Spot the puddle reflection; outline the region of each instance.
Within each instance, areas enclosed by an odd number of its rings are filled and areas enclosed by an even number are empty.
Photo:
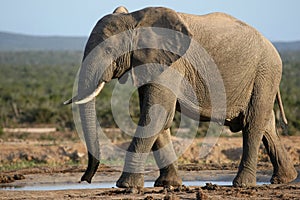
[[[115,182],[101,182],[97,183],[94,183],[90,184],[86,183],[78,183],[52,184],[39,185],[25,186],[9,186],[5,185],[0,187],[0,190],[8,190],[29,191],[45,191],[58,190],[89,189],[110,188],[116,188]],[[210,183],[215,184],[222,186],[228,185],[232,185],[232,182],[226,181],[183,181],[183,185],[188,186],[205,186],[206,183]],[[150,181],[146,181],[144,185],[144,187],[153,187],[154,183],[154,182]],[[267,184],[269,183],[263,182],[258,182],[257,185],[260,185]]]

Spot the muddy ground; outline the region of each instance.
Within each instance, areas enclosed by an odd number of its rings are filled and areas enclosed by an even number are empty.
[[[203,180],[208,183],[204,186],[183,186],[179,188],[159,188],[149,187],[142,190],[129,190],[116,188],[76,189],[66,190],[44,191],[32,190],[28,191],[16,190],[0,190],[0,199],[300,199],[300,180],[299,175],[296,181],[290,184],[278,185],[270,185],[270,184],[247,188],[236,188],[229,186],[221,186],[210,183],[214,181],[227,181],[231,182],[237,171],[239,161],[242,151],[242,138],[238,137],[227,137],[219,137],[216,143],[208,154],[199,159],[200,152],[198,151],[205,149],[205,141],[200,138],[192,141],[180,138],[173,138],[174,148],[179,151],[186,142],[189,147],[179,158],[179,163],[180,175],[184,181],[193,180],[198,181]],[[0,141],[0,178],[1,186],[10,187],[12,188],[17,187],[32,186],[37,188],[42,185],[51,184],[72,184],[78,182],[84,170],[87,159],[86,150],[82,142],[78,138],[75,133],[57,133],[42,134],[18,133],[2,134]],[[105,154],[105,159],[99,169],[93,181],[95,184],[105,182],[115,182],[121,173],[122,165],[115,152]],[[272,167],[262,144],[259,155],[257,182],[268,182],[272,174]],[[281,138],[299,172],[300,169],[300,136],[286,136]],[[145,181],[153,181],[158,177],[158,172],[150,162],[146,169],[148,172],[145,177]],[[129,143],[112,135],[115,145],[125,149]],[[107,147],[107,152],[113,151]]]

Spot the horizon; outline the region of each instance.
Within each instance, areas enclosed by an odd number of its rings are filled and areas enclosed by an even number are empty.
[[[10,34],[14,35],[18,35],[27,37],[31,37],[46,38],[80,38],[84,39],[82,38],[88,39],[89,36],[72,35],[32,35],[24,33],[13,32],[9,32],[0,30],[0,33]],[[300,42],[300,39],[296,40],[285,41],[281,40],[269,40],[273,43],[295,43]]]
[[[100,2],[96,0],[92,0],[88,2],[74,2],[66,0],[62,2],[57,0],[50,1],[26,0],[28,1],[8,0],[3,0],[3,5],[0,9],[0,31],[25,35],[58,37],[62,36],[73,37],[88,37],[91,30],[97,21],[105,15],[110,13],[118,6],[122,5],[128,8],[129,12],[150,6],[162,6],[171,8],[179,12],[202,15],[213,12],[225,12],[247,23],[255,28],[271,41],[287,42],[300,41],[300,26],[295,25],[300,17],[300,12],[297,10],[300,6],[300,1],[292,0],[275,2],[268,0],[262,2],[258,0],[243,2],[238,2],[233,0],[229,0],[225,2],[214,0],[207,2],[203,1],[191,2],[170,2],[166,0],[154,0],[150,3],[145,0],[118,0],[111,2]]]

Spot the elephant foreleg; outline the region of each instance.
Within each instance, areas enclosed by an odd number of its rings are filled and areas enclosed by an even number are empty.
[[[149,153],[158,135],[157,135],[147,138],[134,137],[127,151],[124,165],[123,170],[121,177],[117,180],[116,186],[122,188],[143,188],[144,184],[144,166],[147,159]]]
[[[158,167],[160,171],[160,176],[155,182],[154,187],[167,186],[179,186],[183,183],[181,179],[178,175],[177,168],[177,162],[176,164],[177,157],[174,151],[173,146],[171,140],[170,129],[162,131],[157,137],[152,147],[153,154]],[[125,188],[132,187],[142,187],[144,182],[144,177],[142,169],[140,167],[144,164],[140,163],[133,167],[131,166],[132,170],[127,170],[129,169],[124,167],[123,172],[117,183],[117,186]],[[136,144],[142,142],[135,138],[132,142],[132,144]],[[147,154],[142,154],[144,155],[140,157],[141,161],[146,159]],[[125,166],[131,164],[132,166],[133,162],[131,159],[130,163],[126,163]]]
[[[269,122],[264,133],[263,140],[264,145],[268,153],[274,169],[273,174],[271,181],[271,183],[278,184],[283,183],[287,183],[293,181],[297,176],[297,172],[292,163],[286,151],[286,150],[281,142],[279,137],[276,132],[276,130],[274,112],[273,112]]]
[[[170,129],[169,129],[162,131],[159,135],[152,148],[153,154],[160,171],[160,175],[158,179],[156,180],[154,185],[155,187],[168,186],[178,186],[182,185],[182,181],[180,177],[178,176],[177,167],[177,157],[173,148],[171,137]]]
[[[141,114],[137,129],[134,137],[127,151],[122,175],[117,182],[117,187],[143,187],[144,180],[143,179],[144,167],[147,157],[155,143],[157,141],[156,145],[160,143],[161,139],[157,140],[160,136],[162,132],[170,127],[175,113],[176,97],[171,90],[167,89],[160,85],[152,84],[144,85],[142,93],[140,94],[141,108]],[[165,162],[160,162],[161,164]]]

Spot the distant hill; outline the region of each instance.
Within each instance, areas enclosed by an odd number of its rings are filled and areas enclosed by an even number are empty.
[[[10,33],[4,32],[0,32],[0,51],[69,51],[67,50],[74,51],[83,51],[87,38],[83,37],[74,37],[52,36],[35,36],[20,34]]]
[[[87,40],[87,37],[74,37],[50,36],[52,37],[46,36],[34,36],[21,34],[2,32],[0,32],[0,51],[29,51],[33,50],[46,51],[63,51],[67,50],[72,51],[83,51],[85,44]],[[274,46],[280,51],[300,51],[300,41],[295,42],[273,42]]]
[[[275,42],[273,43],[274,45],[278,50],[279,51],[281,52],[286,51],[300,51],[300,41],[297,41],[293,42]]]

